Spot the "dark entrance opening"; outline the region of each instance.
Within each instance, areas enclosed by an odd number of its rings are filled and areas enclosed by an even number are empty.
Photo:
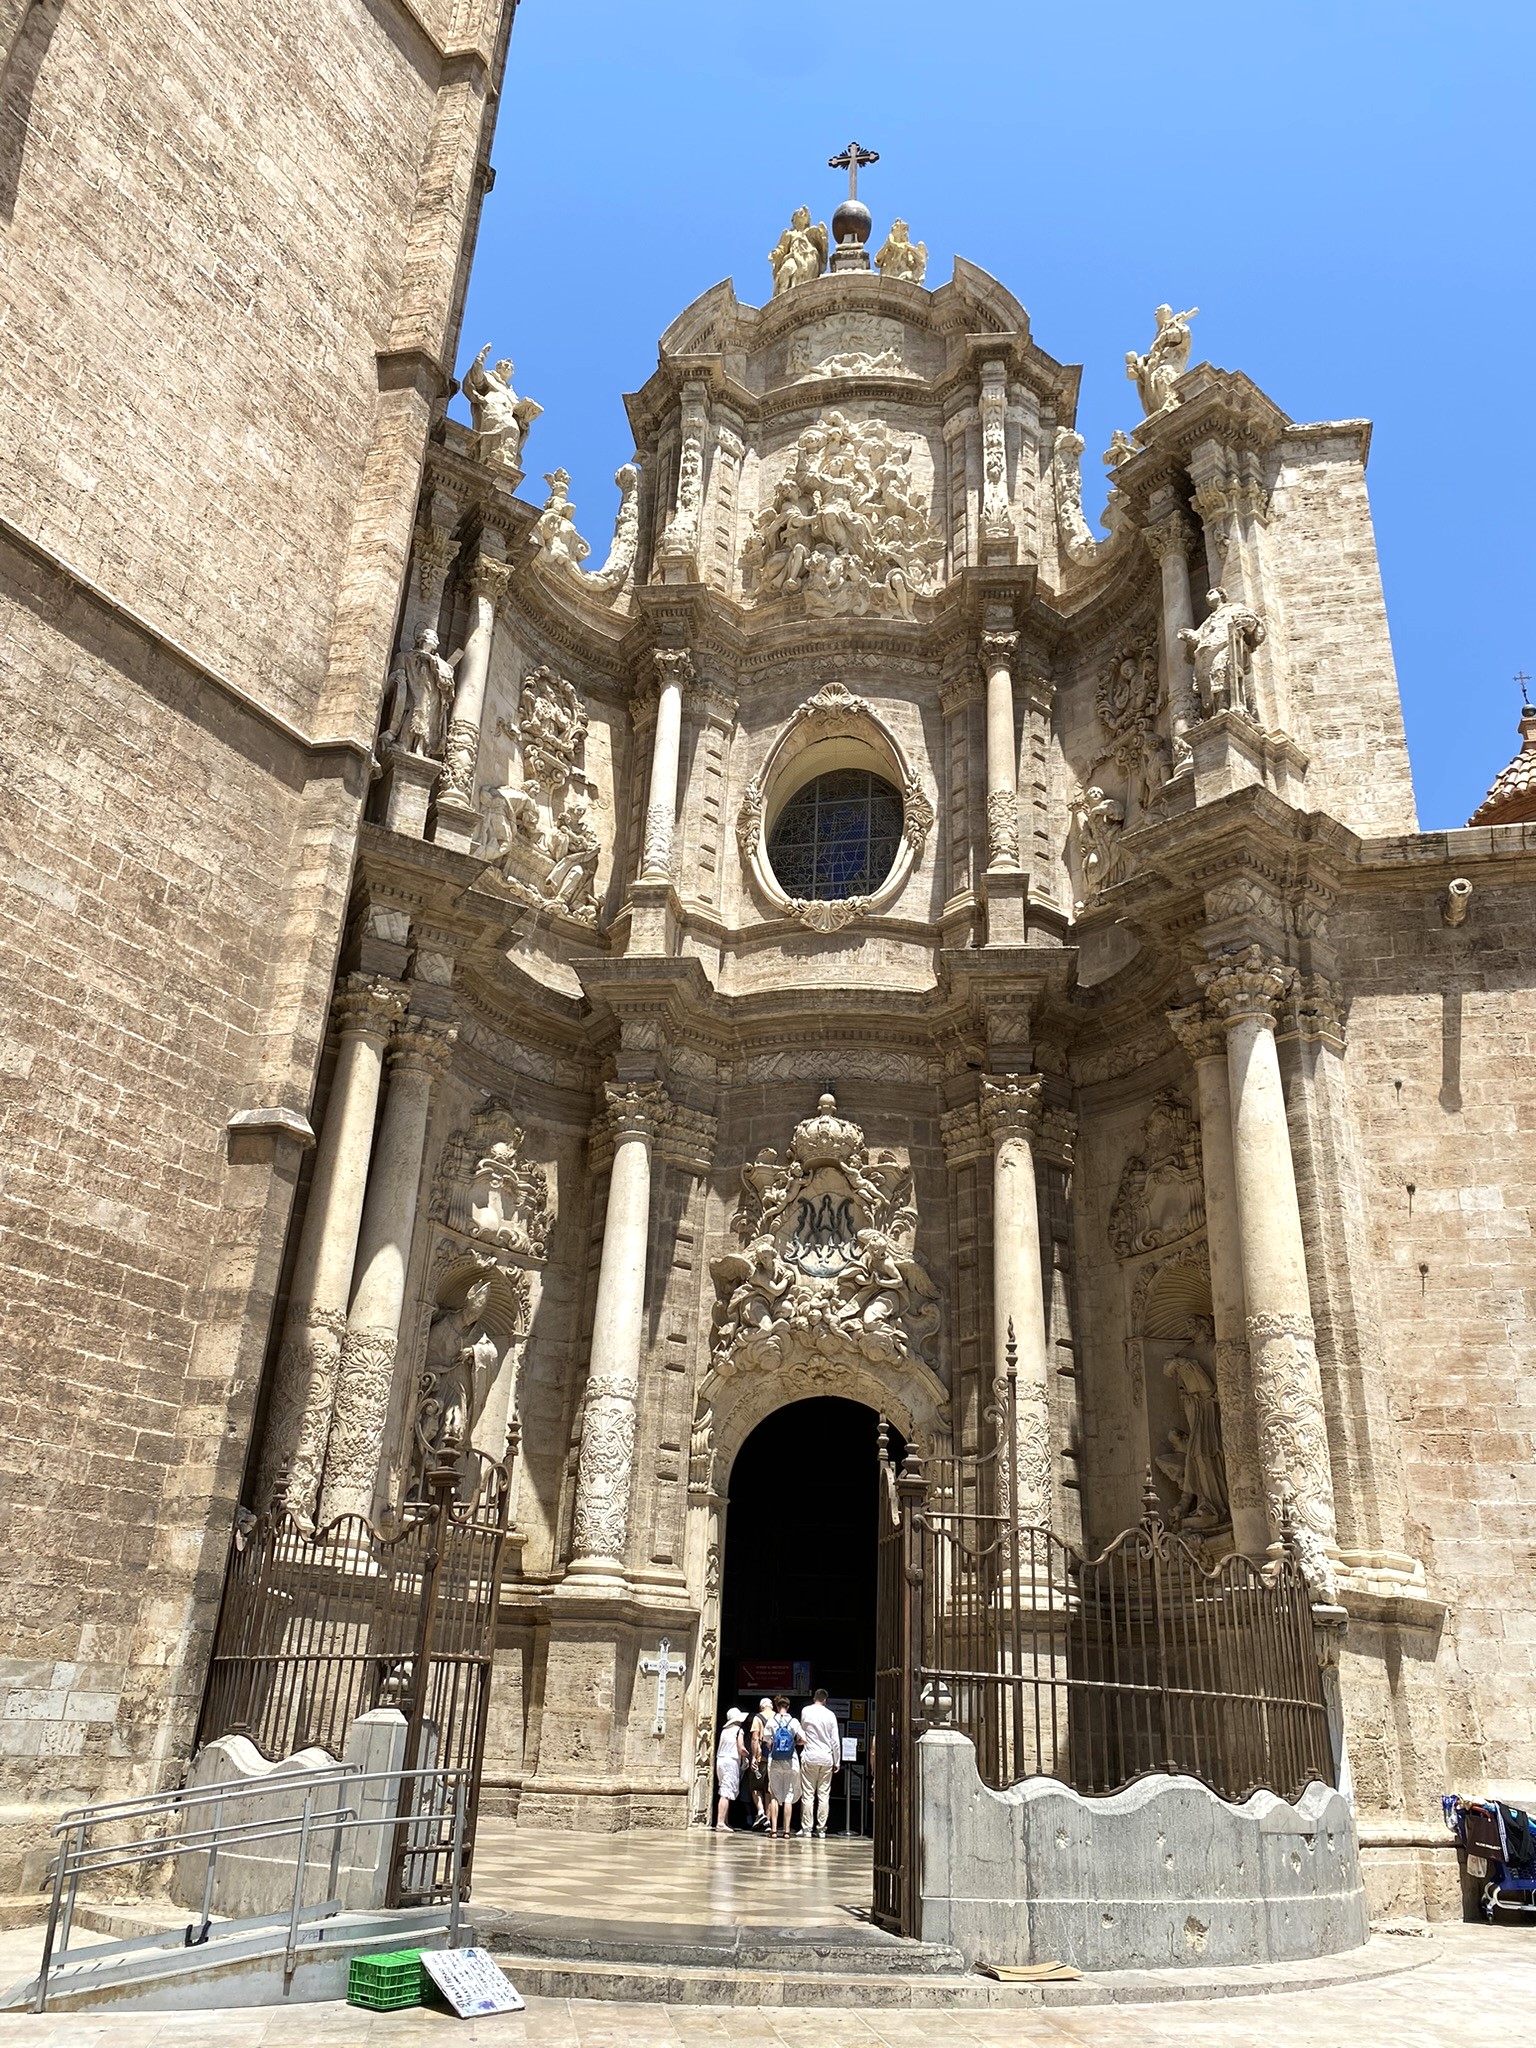
[[[717,1726],[732,1705],[753,1712],[762,1693],[788,1692],[797,1713],[817,1687],[826,1687],[848,1734],[859,1744],[858,1767],[834,1786],[833,1826],[840,1829],[846,1812],[855,1830],[868,1830],[867,1764],[876,1666],[876,1596],[878,1487],[877,1416],[872,1408],[845,1399],[825,1397],[794,1402],[765,1419],[744,1442],[730,1474],[721,1613],[720,1687]],[[905,1441],[891,1429],[891,1456],[900,1461]]]

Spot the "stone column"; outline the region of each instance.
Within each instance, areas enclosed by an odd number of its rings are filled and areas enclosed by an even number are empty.
[[[267,1498],[286,1466],[288,1504],[304,1521],[313,1521],[337,1378],[337,1371],[364,1198],[386,1038],[405,1010],[408,992],[400,982],[356,973],[343,980],[334,1004],[339,1047],[293,1271],[286,1325],[277,1363],[263,1459],[261,1495]]]
[[[1207,1002],[1226,1028],[1240,1253],[1260,1470],[1270,1531],[1278,1536],[1287,1509],[1315,1598],[1333,1600],[1335,1593],[1336,1529],[1332,1479],[1298,1198],[1275,1037],[1275,1005],[1292,980],[1292,971],[1258,945],[1248,945],[1196,973]]]
[[[649,1238],[652,1146],[671,1109],[666,1093],[659,1083],[608,1084],[607,1113],[614,1140],[577,1475],[570,1580],[609,1584],[623,1581],[628,1537],[644,1322],[644,1292]]]
[[[1018,635],[1012,632],[985,632],[981,642],[986,681],[988,870],[1017,870],[1019,863],[1017,764],[1012,668]]]
[[[408,1017],[397,1027],[389,1052],[390,1084],[376,1144],[359,1234],[355,1277],[337,1377],[336,1397],[324,1462],[318,1519],[323,1526],[342,1514],[370,1514],[379,1474],[390,1405],[406,1279],[419,1202],[420,1181],[433,1086],[450,1059],[456,1030],[435,1019]]]
[[[1261,1558],[1271,1538],[1260,1481],[1248,1346],[1235,1173],[1230,1085],[1225,1031],[1202,1003],[1168,1011],[1171,1025],[1195,1068],[1200,1118],[1204,1199],[1214,1327],[1215,1366],[1223,1452],[1236,1550]]]
[[[694,681],[693,663],[685,650],[656,650],[653,655],[659,688],[655,719],[641,871],[645,879],[664,880],[669,878],[677,808],[683,693]]]
[[[1162,591],[1161,624],[1161,661],[1169,705],[1173,776],[1187,771],[1192,765],[1189,744],[1184,734],[1199,718],[1189,654],[1178,634],[1195,623],[1187,552],[1194,537],[1192,523],[1176,502],[1170,501],[1159,509],[1156,493],[1153,502],[1154,520],[1144,528],[1144,540],[1160,566]]]
[[[993,1374],[1002,1374],[1011,1325],[1017,1360],[1017,1416],[1013,1481],[1013,1510],[1021,1524],[1048,1526],[1052,1524],[1054,1495],[1048,1352],[1033,1141],[1039,1129],[1043,1081],[1039,1075],[1009,1074],[981,1079],[981,1115],[993,1149]]]
[[[501,535],[487,528],[472,567],[470,628],[462,651],[444,747],[444,763],[438,786],[436,841],[466,852],[475,838],[480,814],[476,781],[484,704],[494,638],[497,604],[510,576]]]

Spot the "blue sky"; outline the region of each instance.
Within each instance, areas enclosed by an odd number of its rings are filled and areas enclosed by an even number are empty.
[[[1081,364],[1086,509],[1102,505],[1097,454],[1135,414],[1123,353],[1151,340],[1153,305],[1199,306],[1194,357],[1246,372],[1297,420],[1369,416],[1375,423],[1369,479],[1423,827],[1462,824],[1516,744],[1517,668],[1536,672],[1532,494],[1519,485],[1536,352],[1531,221],[1536,9],[1528,5],[1183,0],[1181,5],[983,0],[813,6],[795,0],[523,0],[516,23],[459,369],[487,339],[517,360],[517,388],[546,407],[529,440],[527,497],[542,499],[541,473],[566,466],[582,528],[601,557],[617,500],[611,472],[632,450],[621,400],[654,368],[657,337],[682,307],[725,275],[750,303],[768,296],[767,251],[799,201],[827,219],[846,183],[825,161],[855,136],[883,159],[860,180],[880,238],[895,213],[930,247],[929,283],[943,281],[957,251],[999,276],[1029,308],[1035,339],[1058,359]]]

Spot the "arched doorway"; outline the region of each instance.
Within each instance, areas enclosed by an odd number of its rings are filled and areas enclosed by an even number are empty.
[[[879,1484],[876,1411],[862,1402],[836,1397],[810,1397],[777,1409],[751,1430],[731,1464],[721,1596],[718,1725],[732,1705],[752,1713],[761,1694],[789,1693],[796,1711],[825,1686],[846,1734],[858,1744],[858,1756],[836,1787],[832,1828],[869,1831],[868,1738],[872,1726],[876,1659],[877,1516]],[[893,1427],[888,1435],[893,1459],[904,1455],[905,1442]]]

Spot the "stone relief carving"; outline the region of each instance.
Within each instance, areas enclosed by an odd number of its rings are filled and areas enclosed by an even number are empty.
[[[1230,1526],[1230,1509],[1215,1381],[1203,1365],[1190,1355],[1177,1355],[1164,1361],[1164,1374],[1174,1383],[1183,1411],[1183,1424],[1169,1431],[1167,1448],[1154,1462],[1173,1484],[1178,1497],[1168,1526],[1190,1533],[1207,1533]]]
[[[875,262],[880,274],[921,285],[924,281],[928,256],[926,243],[911,241],[908,225],[904,220],[894,219],[885,241],[875,255]]]
[[[589,1378],[586,1390],[578,1460],[578,1483],[573,1525],[573,1554],[579,1557],[623,1557],[628,1531],[629,1493],[635,1450],[637,1381],[633,1376],[611,1375]]]
[[[597,915],[592,886],[601,848],[586,801],[594,789],[582,767],[588,723],[582,697],[571,682],[542,665],[525,674],[516,726],[500,721],[496,731],[514,745],[506,783],[484,786],[479,846],[500,869],[502,882],[521,899],[594,923]]]
[[[825,223],[812,225],[809,209],[802,205],[794,210],[790,223],[769,255],[773,276],[773,296],[777,297],[799,284],[816,279],[825,268],[828,250],[828,232]]]
[[[1189,323],[1198,313],[1198,307],[1176,314],[1168,304],[1156,307],[1156,336],[1145,356],[1129,350],[1126,356],[1127,376],[1136,384],[1145,415],[1149,418],[1174,402],[1173,387],[1188,368],[1192,339]]]
[[[577,572],[590,554],[590,547],[576,528],[573,502],[569,498],[570,476],[562,467],[544,475],[549,488],[549,495],[531,530],[531,537],[544,561],[572,572]]]
[[[1319,1389],[1314,1324],[1310,1315],[1263,1312],[1246,1317],[1261,1467],[1270,1497],[1282,1501],[1291,1518],[1291,1541],[1314,1598],[1332,1602],[1337,1599],[1337,1576],[1330,1550],[1336,1541],[1332,1481]]]
[[[983,539],[989,541],[1010,541],[1014,534],[1013,516],[1008,494],[1006,438],[1006,379],[999,365],[987,365],[983,370],[980,398],[983,474],[981,529]]]
[[[1257,716],[1252,687],[1251,652],[1266,639],[1266,627],[1260,615],[1243,605],[1229,599],[1225,590],[1218,586],[1207,593],[1208,614],[1198,627],[1180,629],[1179,639],[1189,652],[1202,717],[1209,718],[1225,711],[1242,712],[1251,718]]]
[[[1137,635],[1117,648],[1103,672],[1096,690],[1096,709],[1111,743],[1095,764],[1111,760],[1119,770],[1138,811],[1149,809],[1167,778],[1166,748],[1156,729],[1163,701],[1155,637],[1151,633]]]
[[[681,419],[681,441],[675,503],[657,547],[658,561],[692,563],[697,556],[700,537],[700,520],[704,498],[705,435],[708,427],[703,387],[692,383],[685,387]]]
[[[905,1053],[863,1048],[838,1048],[831,1054],[823,1040],[817,1047],[751,1055],[737,1064],[733,1073],[742,1081],[791,1081],[812,1082],[826,1075],[830,1059],[838,1074],[849,1079],[865,1079],[903,1083],[929,1083],[938,1077],[939,1062],[922,1053]]]
[[[1145,1120],[1136,1151],[1127,1159],[1109,1215],[1110,1244],[1122,1259],[1165,1246],[1204,1227],[1205,1217],[1199,1128],[1190,1110],[1173,1089],[1159,1089]]]
[[[468,1126],[456,1133],[446,1144],[428,1214],[463,1236],[534,1261],[543,1261],[554,1216],[544,1169],[524,1160],[525,1132],[517,1122],[510,1104],[498,1097],[486,1097]]]
[[[797,381],[818,377],[842,377],[877,374],[915,376],[903,363],[904,330],[900,321],[870,314],[844,313],[831,315],[810,324],[790,342],[787,358],[788,373]]]
[[[425,626],[417,634],[413,648],[399,654],[389,679],[390,705],[382,738],[382,746],[402,745],[407,751],[441,760],[455,685],[455,671],[462,658],[462,649],[446,659],[442,657],[437,632]]]
[[[462,379],[461,388],[470,405],[477,457],[489,468],[521,474],[521,457],[527,431],[544,410],[535,401],[518,397],[510,384],[514,366],[510,359],[502,359],[486,369],[491,344],[485,344]]]
[[[1125,806],[1095,783],[1076,794],[1069,805],[1082,894],[1074,902],[1074,915],[1079,916],[1096,901],[1101,893],[1119,879],[1122,861],[1118,840],[1125,821]]]
[[[1070,427],[1058,427],[1055,436],[1052,459],[1059,537],[1063,551],[1071,562],[1083,565],[1094,560],[1102,544],[1094,535],[1085,518],[1082,505],[1082,484],[1080,464],[1085,445],[1082,436]]]
[[[853,421],[837,409],[799,435],[793,465],[773,490],[772,500],[759,515],[743,554],[743,566],[753,576],[757,601],[803,593],[808,614],[829,618],[881,613],[911,617],[913,596],[928,594],[943,547],[911,473],[912,445],[900,440],[882,420]]]
[[[926,1363],[940,1321],[936,1287],[914,1256],[916,1213],[911,1170],[889,1152],[870,1159],[861,1128],[837,1114],[834,1096],[822,1095],[815,1115],[796,1126],[784,1162],[769,1148],[742,1169],[742,1196],[733,1222],[741,1247],[711,1263],[718,1295],[713,1350],[717,1368],[777,1367],[806,1354],[835,1359],[850,1352],[875,1365],[915,1359]]]

